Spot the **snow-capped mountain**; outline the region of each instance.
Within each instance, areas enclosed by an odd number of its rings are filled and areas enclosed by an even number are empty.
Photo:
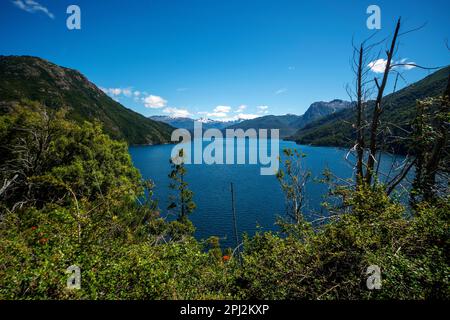
[[[151,116],[150,119],[166,123],[176,128],[183,128],[189,130],[194,130],[194,122],[197,121],[201,122],[204,129],[216,128],[221,130],[238,123],[242,120],[230,121],[219,121],[204,117],[198,119],[194,119],[186,117],[157,116]]]

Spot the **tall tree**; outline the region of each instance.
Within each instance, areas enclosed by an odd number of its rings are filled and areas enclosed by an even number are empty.
[[[302,224],[304,221],[305,199],[305,186],[310,177],[311,173],[303,169],[302,162],[306,155],[295,149],[284,149],[283,152],[286,159],[284,162],[284,170],[280,169],[277,173],[277,178],[285,195],[287,217],[296,224]]]
[[[395,150],[389,150],[390,141],[399,138],[392,134],[392,127],[396,125],[380,120],[386,105],[385,93],[390,75],[395,73],[394,92],[396,91],[398,79],[404,79],[398,68],[407,66],[425,69],[434,69],[403,61],[396,62],[394,58],[397,52],[400,37],[418,29],[416,29],[400,33],[402,19],[398,19],[393,36],[385,53],[387,58],[381,58],[379,54],[375,56],[371,54],[374,49],[385,42],[384,40],[368,45],[367,43],[375,34],[367,39],[358,47],[353,46],[353,54],[352,67],[356,78],[355,87],[348,87],[347,90],[351,98],[356,98],[356,117],[354,125],[355,139],[355,144],[351,151],[356,152],[356,183],[357,189],[363,185],[372,186],[379,181],[374,181],[375,176],[384,176],[387,194],[391,193],[405,178],[415,163],[413,154],[407,156],[405,161],[399,164],[393,161],[389,172],[380,172],[381,152],[388,151],[395,153]],[[369,79],[371,65],[376,62],[381,63],[384,69],[380,78]],[[366,107],[372,113],[366,115]]]
[[[188,188],[188,184],[185,180],[185,178],[187,171],[183,161],[184,154],[184,150],[180,148],[178,155],[180,161],[176,161],[170,160],[172,169],[169,175],[171,182],[169,186],[171,189],[175,191],[175,195],[171,195],[171,202],[168,207],[168,210],[172,211],[177,210],[177,217],[178,221],[182,222],[186,222],[189,214],[190,214],[195,210],[196,206],[195,202],[193,200],[193,192]]]
[[[374,174],[374,170],[375,160],[377,155],[378,149],[377,141],[378,137],[378,132],[380,117],[383,111],[383,105],[382,105],[384,93],[388,80],[389,75],[392,67],[392,61],[394,53],[396,49],[397,43],[397,39],[400,31],[401,19],[399,18],[397,22],[393,38],[389,49],[386,53],[387,56],[385,68],[382,79],[381,85],[376,77],[374,80],[378,91],[376,98],[372,117],[372,121],[370,131],[370,139],[369,152],[367,164],[367,168],[365,177],[366,183],[370,185]]]

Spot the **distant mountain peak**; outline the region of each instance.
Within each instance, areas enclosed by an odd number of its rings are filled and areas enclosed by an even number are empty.
[[[349,102],[336,99],[329,102],[320,101],[312,104],[305,113],[304,115],[287,114],[278,116],[274,115],[268,115],[253,119],[243,121],[237,124],[232,125],[230,128],[235,128],[248,129],[252,128],[257,129],[280,129],[280,138],[286,138],[293,134],[298,130],[311,122],[342,109],[348,108],[352,104]]]
[[[210,118],[204,117],[198,119],[194,119],[185,117],[181,118],[176,118],[168,116],[162,115],[157,116],[153,116],[149,117],[150,119],[168,124],[176,128],[181,128],[189,130],[194,130],[194,122],[198,121],[202,123],[203,129],[208,129],[212,128],[219,129],[223,129],[233,124],[241,122],[239,120],[233,121],[225,121],[215,120]]]

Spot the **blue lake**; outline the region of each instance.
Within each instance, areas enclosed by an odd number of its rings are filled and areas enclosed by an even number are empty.
[[[224,247],[234,247],[232,209],[231,200],[230,183],[233,182],[235,190],[235,203],[239,233],[253,234],[257,230],[276,230],[275,222],[277,216],[285,216],[285,199],[275,175],[260,175],[260,165],[240,164],[229,165],[225,164],[187,164],[186,180],[189,184],[189,188],[194,192],[194,198],[197,208],[190,217],[196,228],[196,238],[205,239],[212,235],[219,236]],[[312,214],[308,218],[314,219],[316,214],[320,214],[321,205],[328,190],[327,186],[318,182],[327,167],[337,176],[344,179],[352,177],[353,173],[352,159],[345,159],[348,150],[328,147],[315,147],[299,145],[289,141],[280,141],[280,156],[285,148],[297,149],[307,155],[303,162],[304,168],[311,171],[312,176],[306,187],[307,207]],[[170,192],[168,175],[171,169],[169,161],[174,145],[159,145],[155,146],[138,146],[129,148],[134,165],[139,169],[143,177],[152,179],[156,185],[154,192],[163,216],[169,203]],[[388,171],[393,160],[391,155],[382,155],[381,170]],[[235,154],[248,151],[236,147]],[[397,156],[397,161],[402,159]]]

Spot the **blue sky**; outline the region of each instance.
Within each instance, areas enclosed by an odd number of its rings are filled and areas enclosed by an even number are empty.
[[[402,16],[404,31],[428,23],[424,28],[402,38],[396,60],[407,59],[426,66],[444,66],[449,64],[449,54],[444,41],[450,37],[449,0],[410,1],[375,1],[353,0],[331,1],[199,0],[159,0],[139,1],[97,0],[93,1],[37,0],[0,0],[0,55],[30,55],[42,57],[60,65],[78,70],[124,105],[147,116],[160,114],[173,115],[189,115],[195,118],[206,116],[217,119],[249,118],[266,114],[302,114],[312,102],[337,98],[348,99],[344,86],[354,78],[350,66],[352,36],[358,42],[375,32],[366,28],[367,7],[374,3],[381,8],[382,28],[376,36],[380,39],[391,34],[397,17]],[[71,3],[81,7],[81,30],[68,30],[66,26],[66,9]],[[415,82],[430,72],[417,69],[402,70],[407,83]]]

